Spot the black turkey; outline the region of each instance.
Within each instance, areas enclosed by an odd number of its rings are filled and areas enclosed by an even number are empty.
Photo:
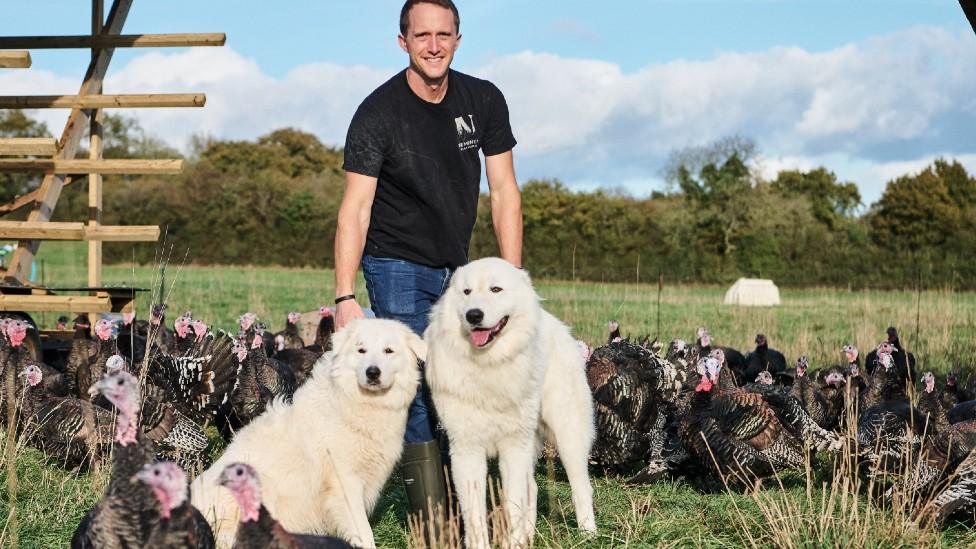
[[[351,545],[341,539],[330,537],[288,533],[273,517],[262,503],[260,482],[254,469],[247,464],[239,463],[231,463],[221,473],[218,482],[229,490],[239,505],[240,511],[240,523],[235,534],[234,547],[238,549],[293,548],[352,549]]]
[[[23,372],[25,383],[22,410],[24,428],[28,443],[45,453],[49,459],[68,468],[85,467],[107,455],[112,445],[114,430],[113,415],[111,411],[76,398],[50,396],[45,392],[43,382],[43,371],[35,365],[28,365]]]
[[[909,454],[916,455],[924,429],[923,414],[913,406],[906,395],[904,381],[895,367],[890,344],[883,342],[877,349],[878,365],[869,379],[867,391],[861,397],[857,429],[857,441],[861,456],[865,458],[864,465],[870,473],[896,473],[902,471],[906,458]]]
[[[205,432],[202,427],[180,411],[177,405],[169,401],[165,392],[149,380],[143,387],[143,401],[140,428],[145,437],[155,445],[157,458],[173,461],[192,473],[197,474],[203,471],[209,463],[207,452],[208,440]]]
[[[787,364],[784,355],[775,349],[769,349],[768,340],[764,334],[760,333],[755,337],[756,348],[745,357],[745,367],[742,373],[742,383],[748,383],[754,381],[759,372],[767,369],[775,378],[777,374],[783,374],[786,370]]]
[[[271,339],[263,323],[257,323],[248,356],[249,364],[254,368],[259,382],[267,389],[274,398],[283,397],[286,401],[290,400],[297,386],[294,373],[288,365],[269,357],[267,350],[267,344]]]
[[[196,336],[192,328],[193,320],[191,311],[186,311],[174,321],[174,329],[173,348],[171,352],[172,356],[182,356],[188,353],[196,340]]]
[[[312,350],[307,347],[302,348],[294,348],[279,350],[275,355],[274,360],[284,364],[291,370],[295,379],[296,388],[301,386],[311,377],[313,368],[323,353]]]
[[[930,435],[947,430],[950,424],[946,411],[943,405],[939,394],[935,389],[935,377],[933,373],[929,371],[922,374],[922,390],[918,395],[917,408],[921,412],[925,427],[925,432]]]
[[[24,344],[29,327],[26,321],[3,317],[0,321],[0,385],[0,415],[2,419],[0,423],[4,424],[8,422],[7,400],[12,397],[14,401],[15,410],[21,387],[17,382],[20,371],[26,366],[29,352]]]
[[[61,371],[42,362],[36,361],[28,356],[26,363],[28,365],[35,365],[40,369],[43,375],[43,391],[48,396],[64,397],[69,395],[66,377]]]
[[[78,385],[79,397],[84,400],[92,398],[87,389],[103,377],[107,371],[106,365],[110,358],[119,354],[116,333],[116,325],[110,320],[105,318],[97,320],[94,327],[95,335],[94,341],[95,347],[95,353],[87,365],[81,363],[76,377]]]
[[[787,389],[775,384],[775,377],[767,370],[763,370],[770,376],[762,375],[757,375],[757,380],[761,377],[767,380],[767,383],[749,383],[740,390],[753,392],[761,395],[766,405],[772,408],[780,422],[795,436],[815,450],[829,449],[836,452],[840,447],[840,441],[837,435],[824,429],[805,411],[799,399],[793,397]],[[730,376],[724,371],[727,366],[723,349],[714,349],[709,357],[718,361],[720,368],[719,387],[724,390],[736,389]],[[769,378],[773,378],[774,383],[768,383]]]
[[[335,331],[335,324],[333,312],[327,306],[322,306],[319,310],[320,319],[316,332],[315,341],[310,345],[305,348],[311,351],[321,353],[332,350],[332,336]]]
[[[159,522],[160,504],[151,488],[132,479],[148,463],[154,462],[155,446],[141,434],[139,426],[140,404],[140,385],[138,380],[128,372],[121,371],[110,374],[91,387],[90,392],[103,394],[117,409],[115,442],[112,453],[112,475],[105,493],[98,503],[85,515],[74,533],[71,543],[71,548],[133,547],[146,547],[150,533]]]
[[[949,371],[946,377],[945,384],[942,394],[942,400],[945,407],[949,409],[962,402],[973,400],[974,396],[972,391],[959,387],[959,375],[954,371]]]
[[[846,375],[849,394],[852,395],[855,403],[861,394],[865,392],[867,388],[867,384],[861,373],[859,352],[856,346],[849,344],[842,347],[842,352],[845,358],[847,365]]]
[[[940,525],[954,514],[971,513],[976,507],[976,450],[971,450],[954,471],[950,483],[935,496],[924,509],[922,516],[936,525]]]
[[[683,376],[673,365],[641,346],[625,341],[616,341],[595,349],[588,357],[586,369],[587,381],[594,398],[597,434],[590,456],[591,463],[607,468],[624,469],[635,463],[642,462],[660,455],[663,442],[661,431],[667,419],[666,409],[677,395]]]
[[[98,345],[90,334],[90,324],[87,316],[80,315],[74,319],[74,332],[71,349],[66,362],[64,374],[69,396],[80,398],[84,400],[88,400],[87,389],[95,380],[91,379],[91,364],[98,352]]]
[[[836,430],[846,425],[848,406],[853,411],[856,402],[855,397],[851,392],[850,386],[844,368],[835,365],[826,371],[820,390],[826,402],[826,424],[822,425],[825,429]]]
[[[896,327],[890,327],[886,330],[887,338],[886,342],[891,345],[892,349],[891,354],[896,370],[896,375],[904,382],[909,381],[913,383],[918,379],[915,371],[916,363],[914,355],[904,349],[899,339]],[[878,364],[878,351],[874,350],[867,355],[865,362],[865,368],[869,376],[872,375]]]
[[[155,549],[210,549],[215,547],[213,532],[203,515],[190,504],[188,480],[186,473],[175,463],[167,462],[160,462],[144,465],[143,469],[135,475],[135,479],[149,487],[155,495],[159,503],[159,519],[149,535],[146,546]]]
[[[156,304],[151,308],[147,338],[147,346],[151,349],[155,349],[162,353],[171,355],[175,352],[174,347],[174,334],[166,327],[165,320],[166,304]]]
[[[122,323],[119,328],[117,340],[120,354],[131,364],[134,365],[134,372],[138,374],[139,369],[144,361],[148,346],[148,339],[147,334],[142,324],[135,322],[135,313],[122,313]]]
[[[286,324],[285,329],[280,332],[275,333],[273,338],[276,346],[276,351],[280,351],[286,349],[300,349],[305,347],[305,343],[301,337],[299,327],[302,315],[298,312],[289,312],[286,316]]]
[[[930,372],[926,372],[922,377],[924,386],[917,405],[926,421],[920,459],[912,467],[911,474],[903,475],[887,493],[889,497],[898,490],[914,498],[931,496],[938,484],[956,470],[976,447],[976,421],[950,424],[940,399],[935,389],[935,376]]]
[[[836,426],[839,418],[832,416],[825,396],[817,385],[808,374],[809,362],[807,356],[802,356],[798,359],[795,369],[794,381],[790,393],[793,398],[797,399],[802,407],[819,426],[828,430],[833,430]]]
[[[236,383],[241,366],[234,351],[235,339],[223,331],[209,332],[184,356],[175,357],[161,352],[152,356],[148,368],[147,380],[160,388],[180,412],[202,425],[211,421],[224,410]]]
[[[233,347],[233,352],[239,364],[234,386],[228,396],[227,404],[222,407],[222,412],[217,418],[217,426],[225,440],[230,440],[234,432],[247,424],[264,411],[266,407],[276,396],[269,387],[264,384],[263,379],[276,376],[276,371],[271,372],[275,375],[268,375],[265,371],[272,367],[267,365],[267,358],[264,354],[261,337],[254,333],[253,348],[249,349],[246,332],[241,331]]]
[[[747,484],[781,470],[802,467],[805,462],[803,442],[781,423],[774,410],[766,402],[762,394],[744,389],[724,389],[720,387],[721,363],[713,357],[701,358],[697,366],[700,376],[689,411],[680,419],[679,432],[685,447],[704,467],[725,479]]]
[[[615,320],[610,320],[608,323],[608,329],[609,331],[607,340],[607,344],[613,343],[619,341],[623,339],[621,336],[619,322]]]
[[[725,357],[726,371],[732,374],[736,385],[741,385],[745,383],[744,378],[744,371],[746,367],[746,358],[736,349],[729,347],[713,347],[722,349]],[[690,355],[691,365],[696,364],[701,357],[709,356],[713,349],[711,335],[709,331],[706,327],[699,327],[696,332],[697,337],[696,342],[691,351]]]

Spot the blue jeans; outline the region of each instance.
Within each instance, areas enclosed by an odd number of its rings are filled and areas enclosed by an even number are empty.
[[[362,267],[372,310],[378,318],[386,318],[398,320],[406,324],[421,337],[429,322],[429,314],[432,306],[446,289],[452,271],[447,268],[433,268],[400,259],[382,258],[364,255],[362,261]],[[424,370],[421,364],[421,377],[416,396],[409,409],[407,426],[404,438],[405,443],[418,443],[433,440],[433,429],[434,415],[429,390],[424,379]]]

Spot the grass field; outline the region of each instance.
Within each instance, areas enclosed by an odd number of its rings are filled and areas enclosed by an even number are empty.
[[[605,341],[607,319],[619,320],[624,334],[656,336],[659,313],[661,338],[683,337],[692,340],[696,326],[707,325],[718,343],[748,351],[756,332],[763,332],[790,360],[807,353],[814,367],[840,361],[840,347],[850,341],[867,350],[883,338],[886,326],[898,326],[904,343],[917,354],[920,368],[943,372],[954,366],[971,371],[976,363],[976,295],[945,290],[920,292],[854,291],[831,289],[781,289],[783,305],[772,309],[721,306],[724,287],[664,286],[658,311],[656,282],[633,284],[606,284],[536,281],[547,308],[572,326],[576,335],[593,345]],[[543,547],[742,546],[930,547],[976,545],[976,536],[967,525],[955,523],[939,531],[916,528],[902,511],[881,509],[864,497],[852,495],[853,485],[833,483],[839,464],[819,463],[806,472],[788,474],[756,493],[733,492],[696,480],[663,481],[648,487],[625,488],[620,479],[594,475],[599,536],[587,540],[576,535],[568,485],[558,469],[552,481],[539,466],[540,520],[536,544]],[[280,329],[289,310],[311,311],[332,299],[331,271],[272,268],[179,266],[174,259],[166,271],[167,301],[174,316],[186,309],[220,327],[233,329],[237,316],[250,309],[276,329]],[[80,518],[101,493],[107,472],[78,475],[45,465],[36,451],[19,451],[18,531],[21,547],[63,547]],[[84,249],[74,244],[46,243],[41,249],[47,285],[75,285],[85,281]],[[378,544],[389,547],[406,547],[403,490],[393,477],[373,518]],[[110,266],[104,270],[105,283],[158,288],[158,270],[150,267]],[[9,515],[6,485],[0,488],[0,517]],[[148,293],[139,305],[139,316],[145,316],[151,299]],[[56,315],[39,317],[41,324],[52,325]],[[10,531],[3,529],[4,540],[10,540]]]

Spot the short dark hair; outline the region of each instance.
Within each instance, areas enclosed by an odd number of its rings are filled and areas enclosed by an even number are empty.
[[[409,12],[415,5],[423,3],[433,4],[450,10],[453,14],[456,31],[459,34],[460,17],[457,8],[452,0],[406,0],[401,10],[400,17],[400,34],[406,37],[409,21]]]

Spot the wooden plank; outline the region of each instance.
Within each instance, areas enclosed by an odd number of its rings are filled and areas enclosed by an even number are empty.
[[[19,221],[0,221],[0,239],[35,240],[99,241],[137,242],[158,240],[161,231],[158,226],[112,226],[100,225],[92,227],[80,222],[41,222]]]
[[[31,109],[54,108],[90,109],[113,108],[164,108],[203,107],[206,102],[206,95],[202,93],[190,93],[180,94],[167,94],[67,95],[11,96],[0,96],[0,109]]]
[[[31,57],[29,51],[0,51],[0,68],[29,68],[32,63]]]
[[[19,240],[30,239],[53,240],[71,240],[80,241],[84,236],[84,224],[80,222],[42,222],[20,221],[0,221],[0,239],[15,239]]]
[[[102,209],[102,175],[97,173],[91,173],[87,176],[89,181],[88,194],[89,216],[87,230],[91,231],[97,230],[101,223]],[[87,257],[88,285],[94,287],[100,286],[102,278],[102,242],[98,240],[89,240]],[[94,112],[91,117],[89,153],[89,159],[94,161],[102,160],[102,120],[104,111],[100,109]],[[91,31],[93,36],[99,35],[103,31],[104,17],[103,13],[104,7],[103,0],[92,0],[92,26]],[[91,54],[92,61],[96,59],[99,50],[92,47]],[[96,91],[100,94],[105,90],[100,86]]]
[[[149,174],[168,175],[181,173],[185,162],[181,159],[124,159],[88,160],[30,159],[0,159],[0,172],[45,172],[57,174]]]
[[[109,298],[93,296],[18,295],[8,295],[0,294],[0,311],[56,312],[80,313],[85,312],[112,312],[113,306]]]
[[[52,137],[50,138],[0,138],[0,155],[21,155],[54,156],[57,152],[57,141]]]
[[[160,227],[151,225],[149,226],[113,226],[99,225],[96,227],[90,227],[86,226],[84,230],[84,240],[103,242],[107,241],[120,242],[153,242],[158,240],[160,235]]]
[[[42,222],[50,220],[66,179],[62,175],[50,173],[45,176],[33,197],[34,207],[28,216],[28,221]],[[87,127],[88,117],[87,111],[80,109],[73,109],[69,116],[59,143],[58,159],[73,159]],[[28,279],[30,268],[40,244],[38,240],[20,241],[10,261],[7,271],[19,280],[24,281]],[[106,72],[114,51],[113,49],[101,49],[90,63],[78,95],[94,93],[101,90],[100,83]],[[114,0],[101,36],[120,34],[132,4],[132,0]]]
[[[165,34],[95,35],[39,36],[22,36],[0,37],[0,49],[41,49],[102,48],[147,47],[180,47],[221,46],[225,45],[226,37],[225,33],[169,33]]]

